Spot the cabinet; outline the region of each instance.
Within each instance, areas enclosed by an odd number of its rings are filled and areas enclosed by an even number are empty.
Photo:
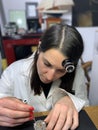
[[[7,65],[9,65],[13,62],[20,59],[24,58],[33,52],[30,51],[34,51],[36,48],[39,42],[41,35],[42,34],[28,34],[30,35],[20,36],[11,37],[3,36],[2,44],[3,42],[3,52],[7,61]]]

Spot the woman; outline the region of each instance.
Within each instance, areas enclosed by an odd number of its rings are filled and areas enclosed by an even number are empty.
[[[41,38],[39,46],[37,51],[32,55],[28,58],[17,61],[8,67],[3,73],[0,80],[0,98],[1,96],[0,103],[0,125],[5,126],[16,126],[22,124],[27,121],[34,119],[33,115],[33,111],[44,111],[51,110],[45,121],[48,124],[46,130],[50,130],[54,129],[55,130],[75,129],[78,125],[79,121],[78,120],[78,113],[82,108],[83,106],[88,104],[87,93],[84,79],[85,81],[84,73],[81,67],[78,63],[83,51],[83,41],[81,36],[77,30],[73,26],[65,25],[61,24],[57,24],[51,27],[44,32]],[[60,97],[55,92],[58,87],[61,94],[63,90],[64,95]],[[26,100],[28,104],[25,104],[20,100]],[[53,103],[53,95],[56,99]]]

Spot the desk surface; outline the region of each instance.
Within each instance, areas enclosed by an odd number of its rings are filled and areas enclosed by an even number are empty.
[[[84,109],[88,114],[94,124],[95,124],[96,128],[98,128],[98,106],[88,106],[90,107],[85,107]],[[44,116],[48,115],[49,112],[47,111],[45,112],[41,112],[37,113],[39,112],[35,113],[35,117]]]
[[[88,107],[83,108],[85,109],[85,110],[88,114],[91,119],[95,125],[98,130],[98,106],[90,106]]]
[[[80,124],[78,128],[75,130],[84,130],[82,129],[91,130],[97,130],[95,127],[96,126],[98,129],[98,106],[91,106],[93,107],[89,107],[83,108],[85,109],[81,111],[80,114],[79,118],[80,120]],[[14,127],[10,128],[12,127],[4,127],[0,126],[0,130],[34,130],[33,127],[33,123],[35,122],[31,121],[29,122],[24,123],[24,125],[19,126],[12,128]],[[40,112],[38,113],[38,112],[33,114],[35,114],[36,119],[44,119],[44,117],[50,112]],[[89,118],[87,115],[88,112]],[[90,119],[91,117],[92,121]],[[95,124],[95,126],[93,125]]]
[[[84,109],[87,113],[95,125],[97,129],[98,127],[98,106],[88,106],[90,107],[85,107]],[[45,111],[47,112],[43,112],[35,113],[35,117],[44,116],[48,115],[49,112]]]

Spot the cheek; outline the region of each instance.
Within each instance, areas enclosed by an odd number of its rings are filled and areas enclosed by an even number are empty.
[[[66,72],[62,74],[56,74],[57,78],[56,76],[57,79],[62,77],[67,74],[66,73]]]
[[[40,60],[38,60],[37,63],[37,70],[39,75],[43,73],[45,73],[45,68],[43,62]]]
[[[43,67],[42,66],[39,60],[37,62],[37,67],[38,75],[40,73],[41,69],[39,69]]]

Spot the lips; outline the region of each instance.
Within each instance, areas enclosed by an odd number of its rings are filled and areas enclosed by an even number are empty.
[[[43,83],[48,83],[53,82],[49,80],[44,77],[42,77],[40,78]]]

